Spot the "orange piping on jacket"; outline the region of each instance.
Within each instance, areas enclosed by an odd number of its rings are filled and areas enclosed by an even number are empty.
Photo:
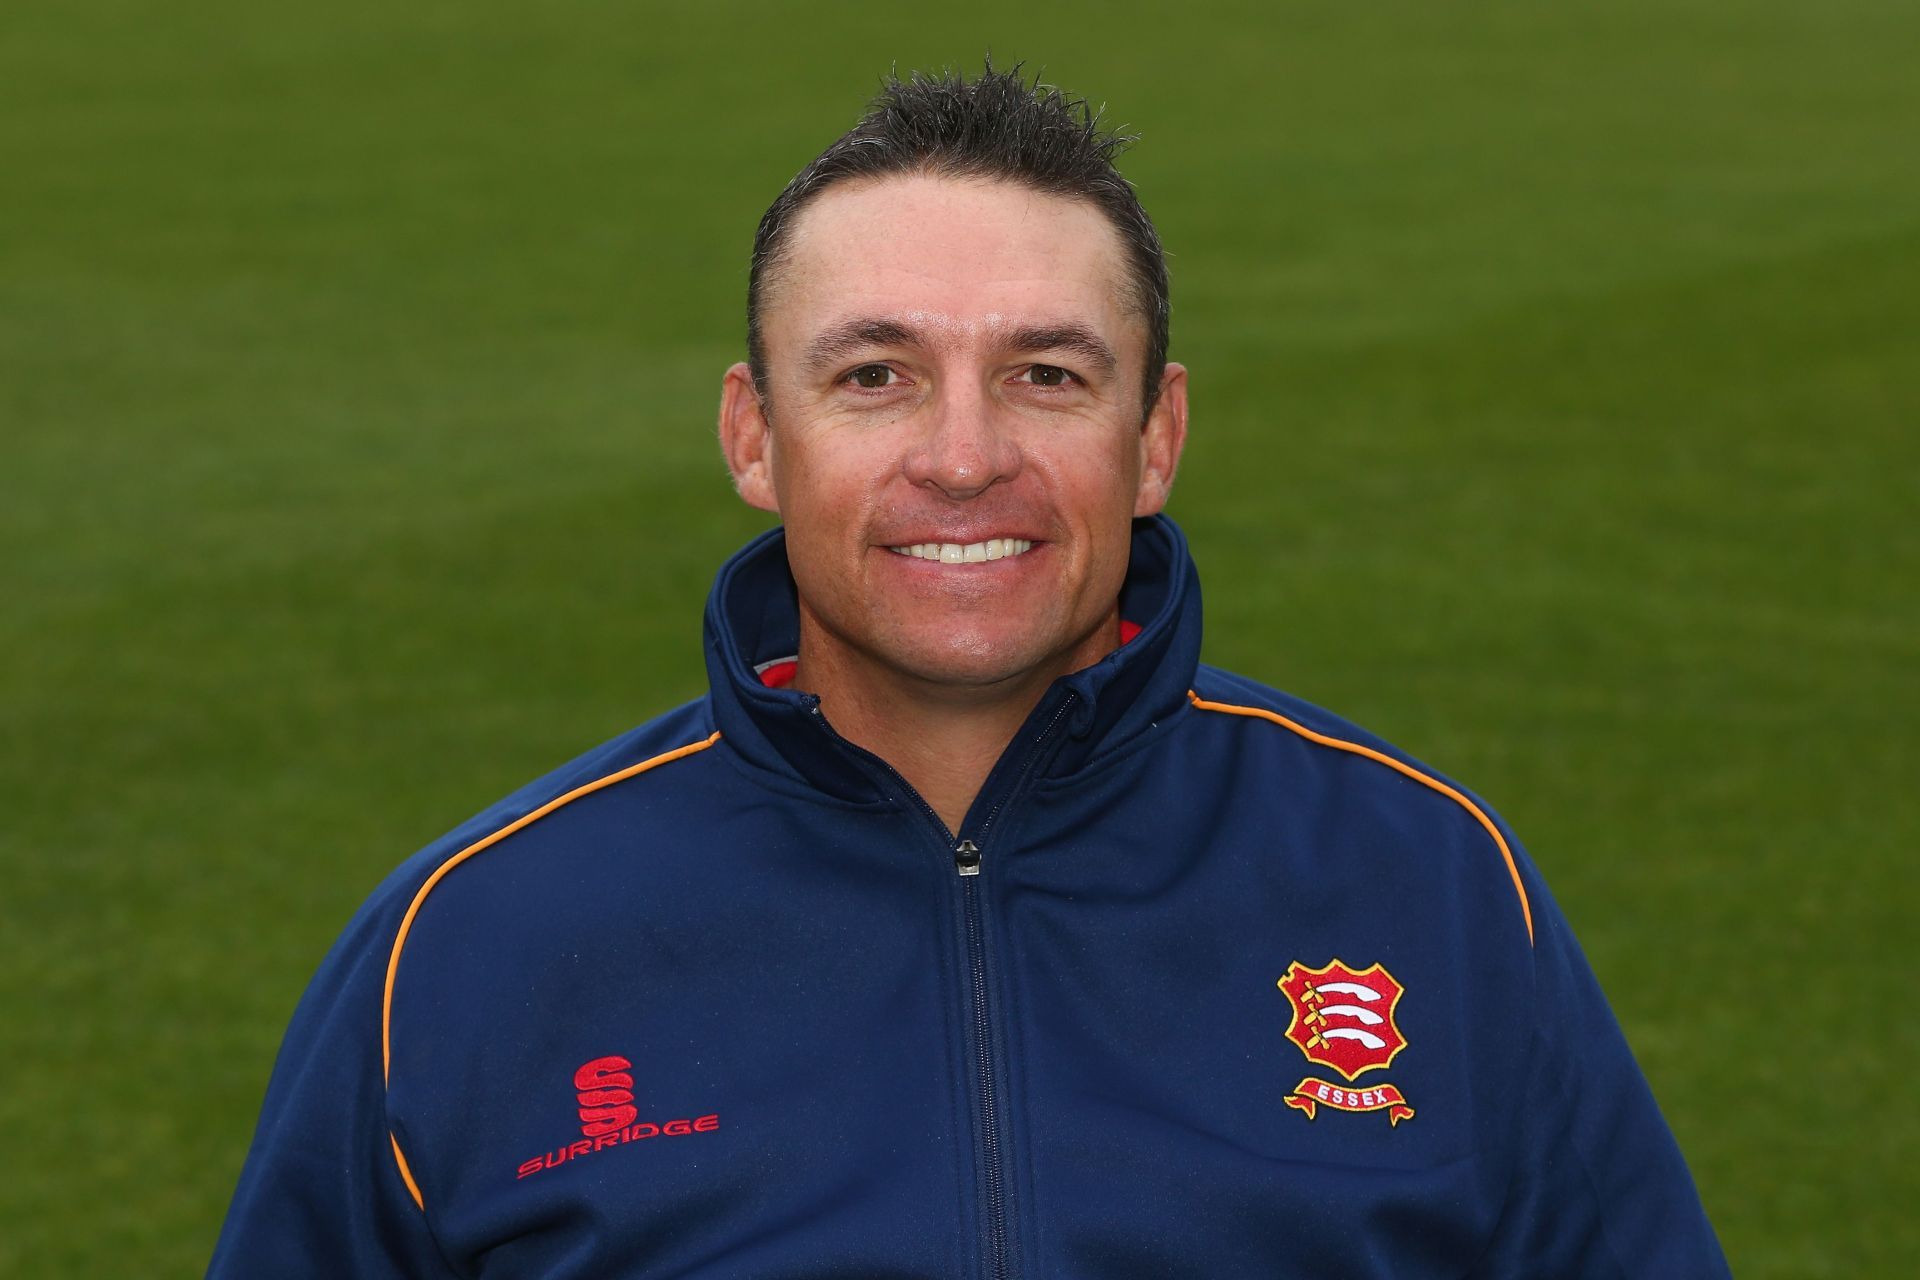
[[[1482,809],[1457,789],[1373,748],[1318,733],[1278,713],[1266,709],[1207,701],[1190,689],[1188,696],[1196,709],[1267,720],[1317,744],[1368,758],[1452,799],[1473,816],[1492,838],[1501,853],[1520,902],[1530,943],[1535,938],[1529,900],[1512,851],[1496,825]]]

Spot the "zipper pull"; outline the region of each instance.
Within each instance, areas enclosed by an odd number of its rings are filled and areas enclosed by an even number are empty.
[[[961,876],[977,876],[980,872],[981,851],[973,841],[969,839],[960,842],[955,849],[956,871]]]

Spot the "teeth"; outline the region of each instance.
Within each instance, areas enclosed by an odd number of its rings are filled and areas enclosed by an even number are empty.
[[[895,553],[948,564],[977,563],[1017,556],[1031,549],[1033,544],[1031,540],[1012,538],[996,538],[970,544],[928,543],[894,546],[888,548]]]

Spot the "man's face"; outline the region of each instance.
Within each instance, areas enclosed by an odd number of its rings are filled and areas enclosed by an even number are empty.
[[[729,372],[720,428],[741,496],[782,516],[802,614],[803,666],[820,646],[939,690],[979,690],[1084,666],[1114,647],[1118,593],[1128,564],[1131,518],[1162,509],[1185,432],[1185,371],[1170,365],[1155,409],[1142,425],[1141,386],[1147,324],[1130,302],[1119,235],[1095,207],[1010,184],[913,176],[836,185],[803,210],[763,305],[762,329],[769,379],[767,403],[759,404],[743,364]]]

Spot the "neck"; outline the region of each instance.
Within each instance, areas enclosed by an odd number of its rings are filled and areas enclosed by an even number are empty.
[[[992,685],[945,685],[882,664],[845,646],[802,612],[799,665],[792,687],[819,696],[823,713],[841,736],[883,759],[905,778],[941,819],[950,833],[957,833],[990,772],[1054,680],[1099,660],[1119,645],[1119,621],[1117,612],[1077,647],[1051,662]]]

